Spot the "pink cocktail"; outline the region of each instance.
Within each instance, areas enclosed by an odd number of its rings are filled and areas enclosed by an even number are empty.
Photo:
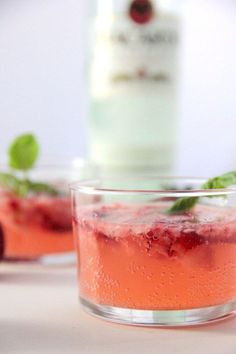
[[[148,325],[177,325],[201,323],[222,317],[234,311],[236,302],[236,208],[221,203],[228,192],[224,191],[220,197],[212,192],[205,192],[201,202],[191,211],[171,215],[166,212],[177,195],[181,196],[181,191],[129,190],[91,186],[74,187],[73,193],[74,207],[73,215],[75,236],[78,255],[78,266],[80,298],[84,308],[92,314],[118,322]],[[98,195],[97,203],[80,205],[81,196],[87,193]]]
[[[43,256],[51,254],[59,254],[73,251],[74,247],[72,233],[71,217],[70,198],[67,196],[50,196],[44,195],[32,196],[25,198],[19,197],[10,192],[5,190],[0,190],[0,218],[3,248],[3,257],[6,259],[37,259]]]
[[[83,161],[76,159],[68,163],[39,165],[28,172],[25,178],[25,183],[35,183],[35,189],[30,189],[25,193],[20,193],[12,188],[8,188],[0,184],[0,256],[7,260],[30,260],[39,261],[43,263],[54,263],[67,261],[74,262],[74,243],[72,229],[72,222],[71,205],[68,184],[74,180],[88,176],[93,173],[93,167]],[[8,168],[2,166],[1,171],[9,173]],[[23,180],[22,174],[18,173],[21,179]]]

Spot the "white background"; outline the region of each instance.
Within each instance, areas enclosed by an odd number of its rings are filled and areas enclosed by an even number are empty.
[[[87,151],[86,140],[86,123],[84,82],[85,76],[85,35],[86,21],[84,0],[0,0],[0,154],[4,153],[7,145],[16,134],[30,130],[37,134],[43,148],[43,154],[70,156],[78,155],[85,156]],[[183,30],[183,50],[181,98],[177,173],[187,175],[207,175],[219,173],[229,169],[236,169],[236,100],[235,96],[236,74],[236,0],[185,0]]]

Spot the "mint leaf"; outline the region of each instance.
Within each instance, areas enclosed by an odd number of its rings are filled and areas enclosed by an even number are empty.
[[[23,197],[27,197],[30,193],[35,194],[46,194],[52,196],[58,196],[60,193],[57,189],[45,183],[37,182],[32,182],[26,179],[20,179],[11,174],[7,173],[0,173],[0,186],[1,186],[11,191],[18,196]]]
[[[18,187],[18,179],[14,176],[8,173],[0,173],[0,184],[1,186],[6,188],[12,190],[16,191]]]
[[[18,180],[19,184],[18,182],[18,187],[16,191],[16,194],[21,197],[27,197],[28,193],[29,195],[30,189],[30,184],[28,180]]]
[[[37,159],[39,152],[39,145],[34,135],[30,134],[23,134],[15,139],[8,149],[9,167],[25,172],[33,167]],[[39,182],[33,182],[26,178],[17,178],[14,174],[6,173],[0,173],[0,185],[8,189],[15,194],[21,197],[26,197],[30,194],[45,194],[53,196],[59,195],[60,193],[57,189],[48,184]]]
[[[18,178],[11,174],[7,173],[0,173],[0,185],[5,188],[11,191],[15,194],[22,197],[27,195],[29,190],[29,184],[27,181],[18,179]]]
[[[35,137],[31,134],[23,134],[15,139],[8,149],[9,166],[17,170],[26,171],[32,168],[34,165],[38,157],[39,153],[39,145]]]
[[[233,185],[236,185],[236,171],[232,171],[217,177],[213,178],[210,179],[201,186],[202,189],[223,189]],[[191,209],[195,206],[199,199],[199,197],[183,197],[185,198],[180,198],[166,211],[169,213],[176,213],[185,212]]]
[[[58,190],[50,185],[44,183],[38,182],[30,182],[30,191],[37,194],[41,193],[53,196],[58,196],[60,194]]]
[[[179,198],[168,211],[168,213],[175,213],[184,212],[189,210],[193,208],[196,204],[197,203],[199,198],[197,197],[188,197],[184,198]]]
[[[221,176],[210,179],[205,183],[203,184],[202,188],[205,189],[219,189],[226,188],[235,184],[236,184],[236,171],[231,171]]]

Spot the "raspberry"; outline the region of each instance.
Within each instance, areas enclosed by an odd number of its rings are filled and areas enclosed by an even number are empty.
[[[208,243],[206,238],[202,236],[198,235],[194,232],[189,232],[191,233],[182,233],[182,234],[178,239],[176,243],[181,245],[185,250],[189,250],[198,246],[204,244]]]
[[[66,231],[70,231],[72,227],[71,218],[71,214],[70,197],[62,197],[40,196],[25,198],[19,198],[12,195],[6,195],[5,198],[5,202],[6,210],[12,217],[15,223],[20,224],[26,224],[30,223],[43,227],[43,228],[60,232]]]
[[[32,210],[33,218],[38,219],[38,220],[42,227],[53,230],[61,232],[66,231],[71,229],[71,215],[70,202],[69,198],[61,198],[57,197],[53,198],[46,197],[42,198],[35,199],[34,203],[34,207]]]

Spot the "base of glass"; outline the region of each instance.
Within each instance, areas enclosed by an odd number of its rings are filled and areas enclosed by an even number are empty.
[[[52,265],[60,266],[61,265],[69,265],[73,264],[73,266],[76,262],[76,257],[75,252],[67,252],[65,253],[59,253],[44,255],[32,258],[20,257],[19,258],[15,257],[8,257],[4,258],[5,263],[6,262],[13,262],[11,263],[19,262],[36,263],[49,266]]]
[[[142,326],[150,326],[169,327],[186,326],[197,325],[209,323],[218,320],[224,319],[235,313],[236,309],[236,301],[221,305],[185,310],[147,310],[129,309],[109,306],[94,304],[80,297],[80,301],[84,310],[88,313],[96,317],[113,322],[129,325]]]

